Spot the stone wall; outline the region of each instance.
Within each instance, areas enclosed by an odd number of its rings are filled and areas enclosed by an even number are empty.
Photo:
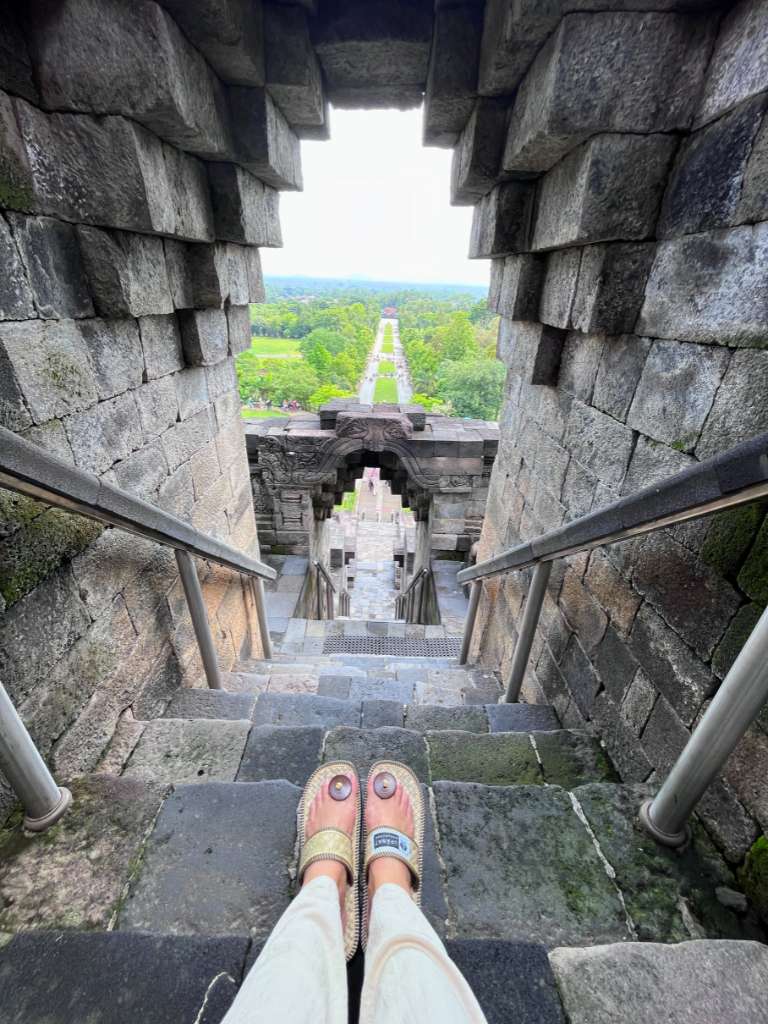
[[[508,368],[498,459],[494,468],[479,555],[483,559],[670,475],[768,428],[768,3],[749,0],[733,5],[687,2],[584,4],[503,3],[489,0],[480,53],[479,92],[454,158],[453,199],[475,203],[471,255],[492,260],[491,306],[502,315],[497,352]],[[531,659],[524,697],[553,703],[566,726],[594,728],[626,781],[663,780],[768,600],[768,522],[765,505],[755,505],[564,560],[554,569]],[[768,714],[742,744],[699,808],[702,821],[729,858],[738,862],[768,821]],[[507,670],[530,574],[521,572],[485,584],[474,653],[486,664]]]
[[[322,132],[325,116],[319,72],[296,79],[291,70],[297,41],[308,40],[306,11],[252,2],[126,3],[121,0],[27,0],[3,5],[0,52],[0,423],[72,463],[178,515],[196,527],[254,555],[259,553],[233,357],[250,344],[249,302],[264,300],[259,247],[281,245],[277,190],[301,187],[298,134]],[[178,685],[205,685],[172,551],[0,490],[0,676],[43,753],[62,779],[96,766],[121,716],[158,715]],[[228,669],[258,641],[250,591],[235,573],[200,565],[204,593],[222,667]],[[0,779],[0,819],[11,799]],[[265,64],[264,37],[272,40]]]

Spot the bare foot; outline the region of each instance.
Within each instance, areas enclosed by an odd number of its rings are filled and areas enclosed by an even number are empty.
[[[350,780],[352,787],[349,797],[342,801],[335,800],[329,794],[327,784],[322,787],[314,798],[308,810],[305,827],[306,838],[310,838],[323,828],[332,827],[340,829],[351,837],[354,831],[357,803],[358,781],[355,774],[345,776]],[[340,903],[343,919],[347,879],[347,870],[343,864],[334,860],[321,860],[313,863],[306,870],[303,877],[302,886],[316,878],[322,876],[330,877],[336,884],[339,891]]]
[[[367,787],[365,814],[365,824],[369,833],[377,827],[389,826],[412,838],[414,834],[414,817],[410,799],[404,788],[398,783],[395,795],[388,799],[381,799],[373,790],[373,778],[370,776]],[[378,887],[386,883],[394,883],[410,894],[412,890],[411,873],[406,864],[397,858],[388,856],[378,858],[371,863],[368,872],[368,887],[371,901]]]

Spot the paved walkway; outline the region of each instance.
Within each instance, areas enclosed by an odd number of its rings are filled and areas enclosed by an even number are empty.
[[[379,360],[390,360],[394,362],[396,367],[396,377],[399,403],[405,403],[410,401],[413,393],[406,357],[399,338],[398,319],[382,317],[379,322],[375,342],[358,392],[359,402],[366,404],[373,404],[376,380],[378,373]],[[392,326],[394,353],[382,353],[381,348],[383,341],[384,331],[387,324]]]

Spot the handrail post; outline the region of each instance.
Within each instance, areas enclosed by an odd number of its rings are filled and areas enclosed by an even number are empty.
[[[0,767],[25,808],[24,827],[32,832],[43,832],[60,819],[71,805],[72,795],[68,789],[58,786],[48,769],[15,708],[4,686],[0,682]]]
[[[222,681],[216,652],[203,598],[202,591],[194,563],[189,553],[184,550],[176,549],[175,554],[178,567],[209,688],[214,689],[223,689]]]
[[[640,820],[647,832],[661,844],[674,847],[683,845],[689,837],[687,819],[709,785],[716,779],[729,756],[757,716],[768,699],[768,608],[761,616],[725,678],[698,726],[686,745],[655,798],[644,803],[640,811]]]
[[[330,586],[326,582],[326,593],[327,615],[328,620],[334,620],[334,604],[333,591]]]
[[[540,561],[536,565],[527,597],[518,635],[518,640],[514,651],[505,698],[506,703],[517,702],[524,678],[531,649],[553,563]]]
[[[323,581],[319,566],[319,563],[315,563],[316,581],[316,611],[318,620],[323,620],[323,615],[322,586]]]
[[[471,585],[470,597],[467,615],[465,623],[461,650],[459,660],[459,665],[466,665],[468,660],[480,600],[482,584],[480,580],[474,580]]]
[[[269,629],[263,585],[263,580],[251,577],[260,636],[263,658],[266,660],[272,660],[273,654],[271,640]]]

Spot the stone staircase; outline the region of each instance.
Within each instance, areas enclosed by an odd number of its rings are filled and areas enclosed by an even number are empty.
[[[62,1024],[140,1020],[145,1024],[218,1024],[267,935],[295,892],[296,851],[295,813],[301,786],[319,763],[349,758],[363,774],[378,756],[408,762],[424,784],[428,797],[423,908],[477,993],[491,1024],[606,1024],[620,1021],[731,1022],[766,1020],[768,954],[760,928],[728,868],[700,828],[685,853],[661,849],[636,827],[635,816],[646,787],[620,785],[603,751],[587,733],[562,728],[550,706],[500,704],[501,686],[494,672],[457,666],[455,659],[321,652],[316,642],[297,654],[296,645],[338,634],[339,624],[291,620],[273,660],[246,663],[227,677],[227,691],[179,690],[160,719],[122,722],[97,772],[73,781],[73,810],[47,834],[23,835],[15,818],[0,835],[0,1024]],[[361,639],[378,637],[403,623],[354,623]],[[350,968],[353,1012],[360,975],[359,957]]]

